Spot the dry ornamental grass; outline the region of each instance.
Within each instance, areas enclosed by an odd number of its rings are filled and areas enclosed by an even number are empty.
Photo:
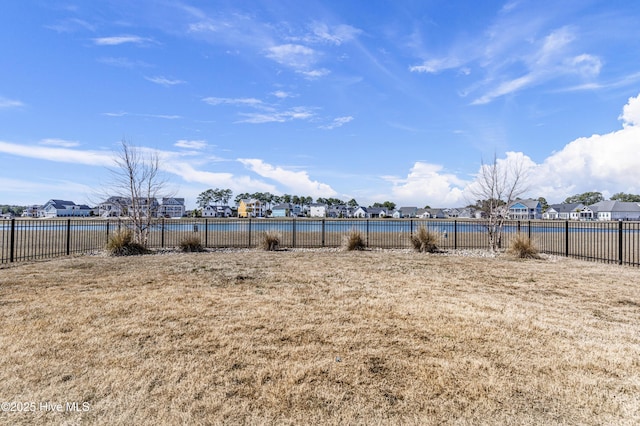
[[[36,402],[36,412],[0,412],[0,424],[555,424],[640,424],[640,270],[564,259],[516,260],[509,256],[485,257],[422,254],[409,250],[347,252],[335,250],[293,250],[274,252],[242,250],[128,257],[89,256],[30,263],[0,269],[0,402]],[[41,411],[39,403],[79,402],[80,411]]]

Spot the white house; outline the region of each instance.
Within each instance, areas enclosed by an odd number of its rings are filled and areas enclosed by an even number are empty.
[[[208,205],[202,209],[202,217],[231,217],[233,214],[233,210],[228,206],[214,206]]]
[[[531,199],[524,199],[522,200],[518,200],[510,204],[508,208],[507,214],[509,219],[516,220],[542,219],[542,206],[540,201]]]
[[[57,217],[89,217],[92,209],[86,205],[78,205],[71,201],[63,200],[57,200],[53,199],[45,203],[42,209],[39,210],[38,215],[40,217],[50,218]]]
[[[44,206],[40,205],[30,205],[32,206],[27,206],[23,211],[21,215],[21,217],[28,217],[35,218],[39,216],[39,212],[42,208]]]
[[[387,208],[375,207],[365,207],[359,206],[353,213],[353,217],[358,218],[383,218],[389,216]]]
[[[640,220],[640,204],[635,202],[626,202],[607,200],[609,201],[601,201],[588,207],[593,211],[594,219],[606,221],[607,220]]]
[[[395,218],[413,218],[417,217],[417,213],[418,209],[417,207],[400,207],[400,208],[393,212],[392,216]]]
[[[179,218],[185,215],[185,209],[184,198],[163,198],[161,204],[158,209],[158,217],[164,217]]]
[[[98,205],[98,215],[102,217],[118,217],[123,215],[130,203],[129,199],[125,197],[112,196],[103,202]]]
[[[581,203],[569,203],[565,204],[558,204],[550,205],[547,209],[542,215],[542,218],[545,219],[576,220],[580,220],[582,211],[586,206]],[[583,212],[586,216],[589,213],[585,211]]]
[[[312,217],[325,217],[327,216],[327,212],[328,206],[325,204],[319,204],[315,203],[310,205],[309,212],[309,216]]]

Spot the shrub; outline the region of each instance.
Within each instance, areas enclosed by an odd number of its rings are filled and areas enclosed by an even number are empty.
[[[148,253],[150,251],[141,244],[134,241],[133,232],[129,229],[123,229],[113,234],[109,239],[107,243],[107,251],[114,256],[123,256],[140,255]]]
[[[180,242],[180,247],[181,251],[186,252],[203,252],[204,248],[201,242],[200,238],[194,235],[187,237]]]
[[[360,231],[352,230],[348,235],[344,237],[343,246],[346,250],[350,251],[359,250],[365,250],[366,246],[364,239]]]
[[[280,245],[280,241],[281,237],[279,233],[271,231],[266,231],[268,232],[264,232],[262,240],[262,248],[267,251],[276,251]]]
[[[439,239],[439,235],[432,231],[427,230],[423,225],[418,230],[416,234],[410,237],[412,245],[416,251],[423,252],[434,253],[438,251],[437,243]]]
[[[518,233],[516,237],[513,238],[507,251],[510,254],[518,258],[525,259],[540,259],[539,252],[530,238],[522,234]]]

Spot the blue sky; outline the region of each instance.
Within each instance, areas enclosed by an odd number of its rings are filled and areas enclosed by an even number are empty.
[[[229,188],[235,192],[263,192],[358,200],[363,205],[390,200],[400,205],[463,206],[474,200],[467,190],[483,161],[521,159],[529,169],[529,196],[559,203],[570,195],[587,191],[640,193],[640,1],[375,1],[3,1],[0,23],[0,204],[41,204],[54,197],[89,204],[108,186],[112,154],[123,138],[136,146],[159,151],[171,190],[194,208],[197,194],[209,188]]]

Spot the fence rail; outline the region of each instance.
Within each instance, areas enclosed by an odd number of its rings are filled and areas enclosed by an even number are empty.
[[[484,249],[489,247],[486,224],[483,220],[387,219],[184,219],[159,219],[153,223],[149,237],[149,248],[177,247],[185,238],[197,236],[206,248],[226,248],[259,247],[264,232],[271,231],[280,234],[281,247],[301,248],[339,247],[349,231],[356,230],[362,234],[368,247],[377,248],[411,248],[410,238],[421,226],[440,234],[440,249]],[[544,253],[623,265],[640,266],[640,222],[517,221],[510,221],[505,224],[502,246],[508,247],[511,239],[519,233],[525,233],[532,239],[539,250]],[[0,221],[0,264],[56,257],[102,250],[113,232],[130,225],[127,220],[101,219],[14,219]]]

